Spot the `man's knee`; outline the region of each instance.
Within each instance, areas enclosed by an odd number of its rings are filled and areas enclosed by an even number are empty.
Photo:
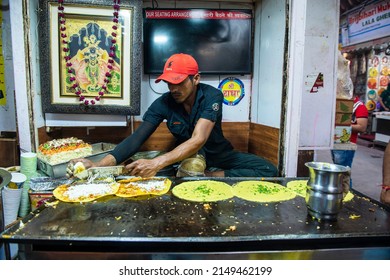
[[[270,163],[268,164],[267,164],[263,167],[259,169],[260,175],[260,176],[265,177],[275,177],[279,174],[278,173],[277,167]]]

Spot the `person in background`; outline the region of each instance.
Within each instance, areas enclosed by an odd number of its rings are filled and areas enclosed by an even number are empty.
[[[176,147],[171,151],[152,159],[139,159],[125,166],[131,176],[151,177],[156,175],[158,171],[165,167],[182,161],[196,154],[200,154],[204,157],[207,167],[213,167],[215,171],[205,171],[205,175],[211,177],[273,177],[277,175],[277,169],[273,164],[262,158],[252,154],[235,151],[232,145],[224,136],[222,130],[222,118],[223,92],[209,85],[200,83],[201,78],[196,60],[188,54],[174,54],[166,62],[162,74],[156,79],[156,83],[163,81],[167,83],[169,91],[158,98],[154,101],[143,116],[143,121],[137,130],[117,145],[111,153],[98,162],[93,162],[86,159],[77,159],[72,161],[73,163],[81,161],[86,168],[106,166],[113,166],[124,162],[135,153],[165,119],[168,128],[176,139]]]
[[[389,83],[386,90],[385,90],[380,94],[379,98],[379,102],[381,106],[380,111],[390,111],[390,83]]]
[[[368,111],[366,107],[363,103],[358,96],[354,96],[354,102],[352,115],[351,122],[352,134],[351,132],[350,142],[357,144],[358,133],[365,132],[367,127],[368,121]],[[346,166],[352,168],[352,164],[355,153],[355,150],[331,150],[332,159],[335,164]],[[350,188],[352,188],[352,179],[351,181]]]
[[[382,178],[382,188],[380,196],[380,200],[381,202],[390,206],[390,140],[385,150],[384,155],[383,163]]]

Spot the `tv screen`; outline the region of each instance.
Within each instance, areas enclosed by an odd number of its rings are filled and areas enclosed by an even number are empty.
[[[179,53],[186,53],[192,55],[197,61],[199,65],[199,71],[203,74],[250,74],[252,65],[252,10],[215,10],[193,9],[144,9],[143,22],[144,66],[144,74],[158,74],[162,72],[165,62],[172,54]]]

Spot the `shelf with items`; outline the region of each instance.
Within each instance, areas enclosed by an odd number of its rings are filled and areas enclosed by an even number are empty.
[[[377,112],[376,114],[375,112],[376,124],[376,129],[375,138],[374,140],[375,144],[380,144],[387,145],[388,142],[389,144],[390,138],[390,112]]]
[[[335,125],[334,134],[334,144],[341,144],[350,143],[351,129],[351,123],[352,113],[354,101],[351,99],[345,99],[337,98],[336,101]]]

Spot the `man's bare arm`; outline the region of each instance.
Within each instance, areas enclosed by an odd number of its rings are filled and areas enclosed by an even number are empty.
[[[385,150],[384,154],[382,176],[383,176],[382,183],[382,188],[380,196],[380,201],[383,203],[390,205],[390,187],[389,189],[390,183],[390,143],[389,141]]]

